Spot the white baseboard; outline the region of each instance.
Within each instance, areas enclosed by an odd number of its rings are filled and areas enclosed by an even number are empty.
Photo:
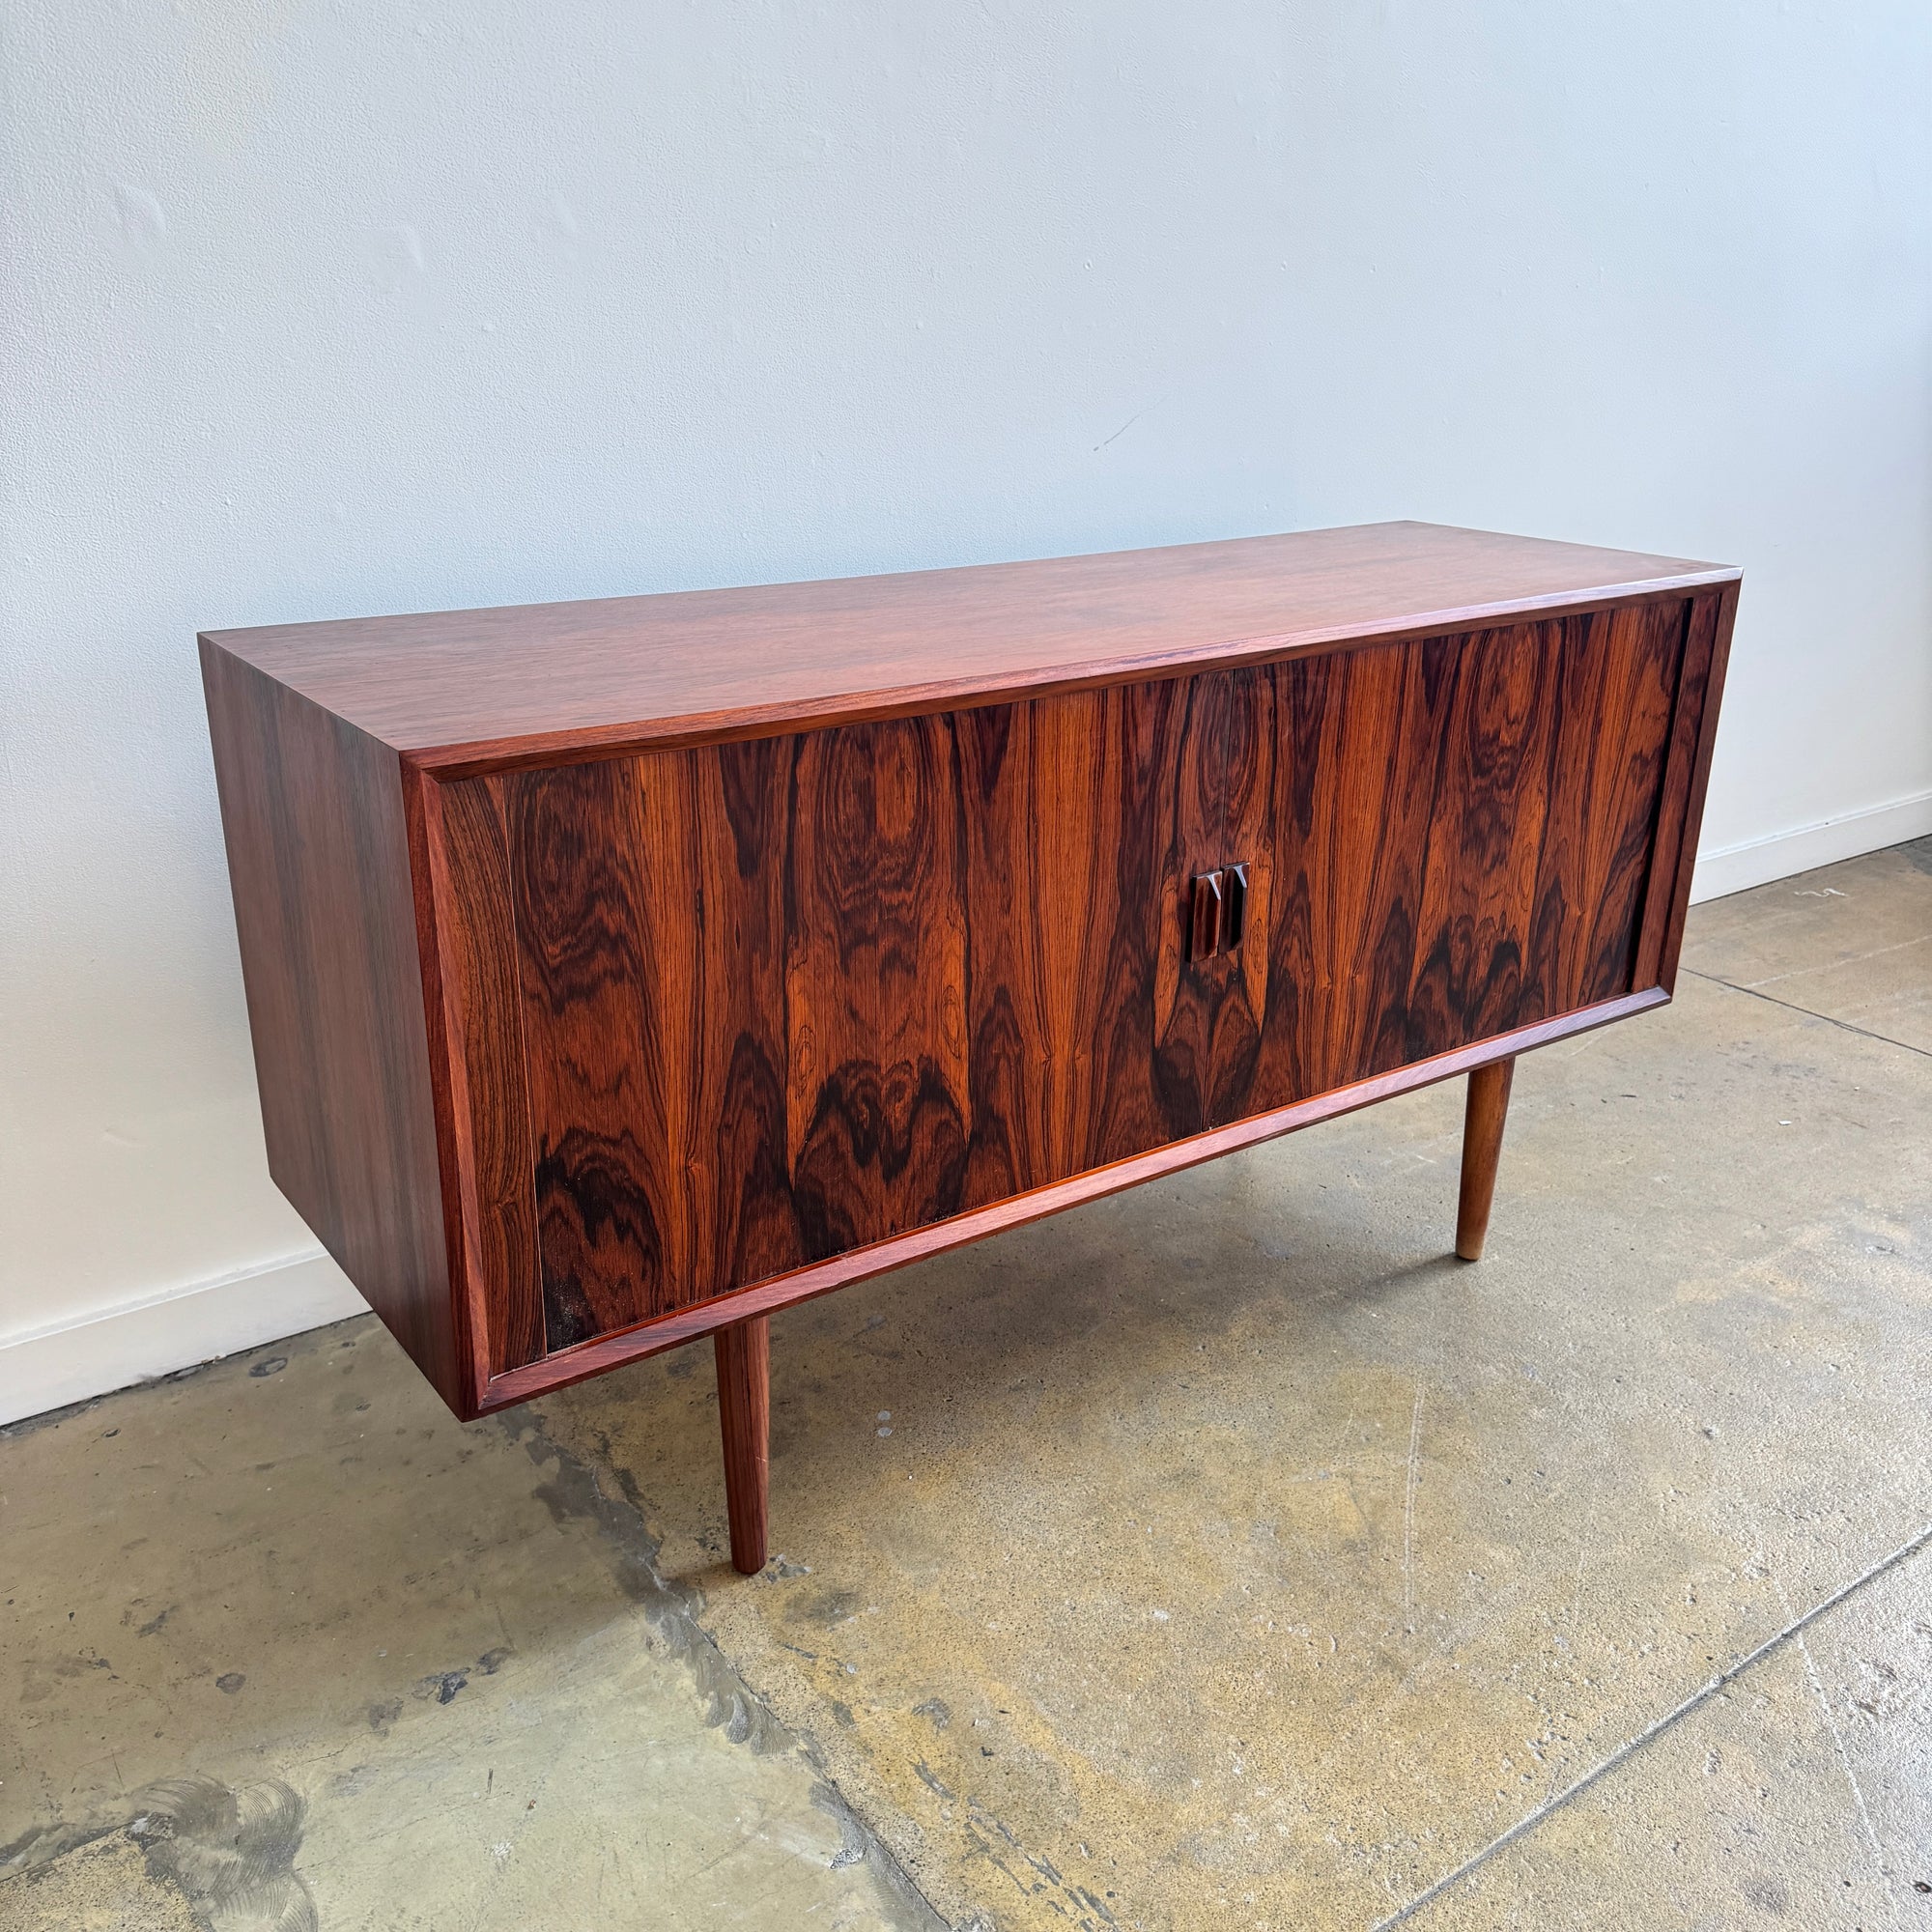
[[[1699,854],[1693,875],[1691,902],[1715,898],[1889,846],[1932,834],[1932,790],[1870,809]]]
[[[318,1250],[146,1297],[70,1322],[0,1340],[0,1426],[368,1311],[366,1304],[330,1258]]]

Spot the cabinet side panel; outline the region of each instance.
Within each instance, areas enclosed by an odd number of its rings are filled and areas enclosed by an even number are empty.
[[[451,1407],[464,1416],[475,1411],[451,1296],[408,837],[396,754],[204,639],[202,664],[270,1166],[275,1181]]]

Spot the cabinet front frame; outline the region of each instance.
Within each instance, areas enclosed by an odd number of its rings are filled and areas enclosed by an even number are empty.
[[[729,732],[552,750],[540,760],[509,753],[487,759],[429,754],[405,760],[402,778],[413,869],[448,1251],[460,1346],[471,1378],[470,1414],[493,1411],[731,1325],[1071,1207],[1666,1003],[1672,994],[1737,592],[1732,582],[1689,591],[1587,602],[1481,626],[1498,632],[1637,606],[1683,606],[1685,628],[1628,991],[1133,1154],[557,1350],[511,1363],[491,1346],[506,1299],[491,1291],[501,1265],[492,1232],[492,1150],[470,1104],[463,981],[466,917],[450,868],[446,819],[450,784],[494,773],[610,759],[756,737],[791,737],[847,723],[923,715],[934,707],[849,704],[806,722],[783,720],[754,733]],[[1065,690],[1095,690],[1470,635],[1462,629],[1343,640],[1303,650],[1066,682],[1032,693],[996,692],[977,700],[948,697],[946,713],[1017,702]]]

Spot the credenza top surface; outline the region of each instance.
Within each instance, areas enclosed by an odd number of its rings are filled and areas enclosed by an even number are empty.
[[[423,764],[451,768],[804,726],[1290,653],[1355,639],[1415,635],[1729,582],[1739,573],[1720,565],[1415,523],[1395,523],[1098,554],[848,579],[207,633],[207,640]]]

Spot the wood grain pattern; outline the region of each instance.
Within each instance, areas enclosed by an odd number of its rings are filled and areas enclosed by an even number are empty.
[[[433,875],[432,906],[448,1058],[448,1120],[460,1151],[455,1184],[468,1232],[466,1266],[484,1310],[481,1373],[485,1378],[537,1358],[549,1345],[539,1283],[530,1102],[521,1021],[522,991],[507,834],[497,801],[485,786],[428,786],[425,809],[437,817],[418,869]]]
[[[1654,952],[1640,951],[1638,972],[1673,993],[1695,862],[1730,644],[1740,589],[1734,581],[1694,600],[1692,624],[1682,679],[1660,822],[1655,892],[1647,911],[1645,940],[1662,928]]]
[[[472,1414],[961,1241],[1664,1000],[1674,978],[1737,594],[1734,570],[1406,524],[906,577],[212,636],[202,653],[272,1172],[458,1414]],[[1190,949],[1191,881],[1223,875],[1220,946]]]
[[[711,1334],[759,1313],[767,1314],[1075,1207],[1462,1073],[1499,1058],[1513,1057],[1667,1004],[1669,996],[1658,986],[1410,1065],[1272,1113],[1257,1116],[959,1215],[607,1336],[495,1378],[481,1405],[491,1412]]]
[[[1288,655],[1358,640],[1466,631],[1548,611],[1613,605],[1736,580],[1735,570],[1683,560],[1408,523],[895,576],[216,633],[214,641],[424,766],[449,775],[919,713]]]
[[[716,1331],[715,1353],[731,1555],[734,1568],[744,1575],[757,1575],[766,1562],[769,1480],[769,1317],[757,1315]]]
[[[547,1347],[554,1349],[1174,1137],[1197,1118],[1173,1043],[1154,1040],[1151,1006],[1163,891],[1183,721],[1177,688],[1167,683],[948,717],[468,781],[444,789],[487,794],[465,817],[512,828],[507,862],[485,840],[450,847],[451,871],[506,869],[509,883],[464,888],[479,905],[500,891],[515,904]],[[514,1115],[508,1086],[473,1104]],[[483,1058],[511,1065],[507,1039]]]
[[[478,1396],[462,1299],[452,1292],[457,1215],[445,1222],[402,778],[396,753],[214,646],[203,647],[202,665],[270,1167],[273,1179],[456,1413],[473,1414]]]
[[[865,1240],[871,1229],[919,1225],[955,1211],[961,1197],[969,1150],[965,851],[952,738],[945,719],[919,719],[858,726],[783,742],[792,767],[790,818],[767,826],[785,894],[786,1121],[791,1201],[805,1255],[817,1260]]]
[[[1455,1251],[1461,1259],[1472,1262],[1482,1259],[1490,1222],[1515,1064],[1514,1059],[1504,1059],[1474,1069],[1468,1078],[1461,1166]]]
[[[1681,599],[1593,615],[915,719],[455,782],[446,823],[480,826],[452,867],[502,875],[465,889],[477,907],[513,905],[522,982],[517,1000],[537,1219],[537,1288],[520,1251],[505,1321],[538,1297],[552,1351],[1151,1151],[1629,991],[1689,608]],[[1189,957],[1194,878],[1238,856],[1246,876],[1239,945]],[[477,1104],[514,1115],[514,1081]],[[507,1038],[478,1063],[513,1066]]]
[[[1258,888],[1248,949],[1267,948],[1266,994],[1254,998],[1252,964],[1243,980],[1262,1038],[1252,1076],[1226,1083],[1219,1118],[1272,1108],[1378,1073],[1403,1061],[1629,991],[1688,612],[1683,599],[1499,632],[1294,661],[1256,674],[1259,759],[1273,766],[1250,785],[1226,840],[1249,855]]]

